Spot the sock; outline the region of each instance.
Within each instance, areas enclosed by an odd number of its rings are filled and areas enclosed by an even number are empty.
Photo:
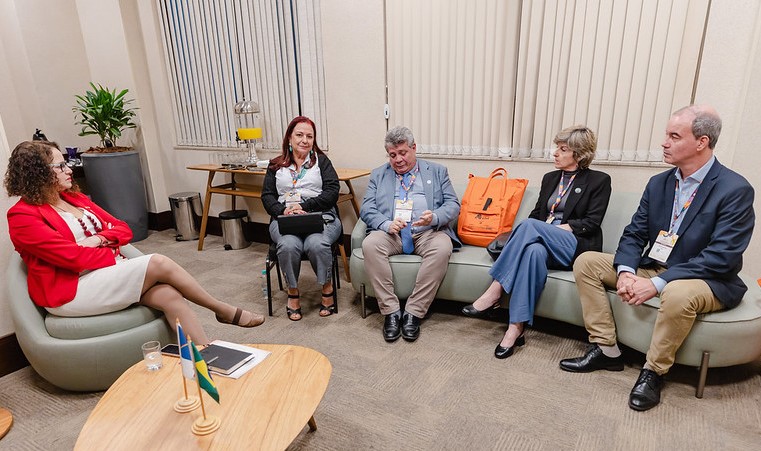
[[[602,345],[598,344],[598,345],[602,351],[605,356],[611,358],[616,358],[620,356],[622,354],[617,344],[615,344],[611,346]]]
[[[398,318],[401,318],[402,314],[400,309],[397,310],[389,314],[390,316],[394,316]]]

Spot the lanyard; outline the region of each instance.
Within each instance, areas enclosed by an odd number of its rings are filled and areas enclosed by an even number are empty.
[[[700,181],[693,191],[689,198],[682,207],[680,211],[677,212],[677,207],[679,196],[679,183],[678,179],[675,183],[674,205],[672,210],[673,214],[672,219],[669,230],[669,234],[673,234],[673,229],[677,221],[681,216],[689,207],[693,201],[696,195],[698,189],[700,185]]]
[[[414,184],[418,170],[417,166],[414,171],[415,172],[405,174],[404,176],[397,174],[395,175],[400,182],[400,189],[399,194],[400,196],[405,202],[408,198],[409,192]],[[403,180],[409,176],[409,183],[405,185],[405,180]]]
[[[297,184],[298,180],[302,179],[305,175],[307,170],[302,164],[302,167],[298,174],[295,170],[289,168],[289,170],[291,174],[293,187],[295,188]]]
[[[560,203],[563,197],[572,184],[578,172],[573,174],[569,180],[568,185],[564,187],[563,178],[562,174],[561,177],[560,182],[558,190],[558,194],[555,201],[551,207],[550,212],[550,216],[554,216],[555,209]]]

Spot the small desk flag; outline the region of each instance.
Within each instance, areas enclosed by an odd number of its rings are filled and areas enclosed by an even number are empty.
[[[217,388],[210,375],[205,361],[193,342],[191,340],[190,346],[193,352],[193,357],[195,362],[196,370],[200,387],[206,391],[210,397],[212,397],[219,404],[219,394]]]
[[[177,330],[182,372],[185,378],[192,380],[195,380],[195,374],[193,361],[191,357],[189,344],[182,328],[178,320],[177,325]]]

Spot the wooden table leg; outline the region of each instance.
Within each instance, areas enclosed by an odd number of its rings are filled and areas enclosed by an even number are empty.
[[[345,250],[345,247],[343,243],[338,246],[343,262],[345,273],[346,278],[349,283],[351,283],[351,279],[349,265]]]
[[[211,200],[211,189],[213,178],[215,174],[215,171],[210,171],[207,182],[207,188],[205,197],[204,202],[204,206],[202,216],[201,226],[199,234],[199,238],[198,251],[203,250],[204,238],[205,238],[209,212]]]
[[[351,195],[351,197],[352,205],[357,216],[357,218],[359,218],[360,212],[360,208],[356,198],[356,195],[354,191],[350,180],[346,180],[345,182],[348,188]]]
[[[310,431],[315,431],[317,428],[316,422],[314,418],[314,416],[311,416],[308,422],[308,425],[310,429]]]

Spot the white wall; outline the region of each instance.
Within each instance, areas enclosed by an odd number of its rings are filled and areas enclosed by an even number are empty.
[[[170,102],[155,2],[132,0],[8,0],[0,2],[0,115],[10,147],[30,137],[35,127],[42,127],[48,137],[64,145],[88,146],[95,144],[93,137],[79,138],[71,110],[75,95],[84,91],[91,80],[114,88],[128,88],[139,108],[140,130],[125,137],[126,143],[140,149],[149,191],[149,209],[154,212],[168,211],[167,195],[183,191],[204,191],[206,173],[185,170],[186,165],[211,162],[208,150],[175,150]],[[383,137],[387,126],[382,114],[385,96],[383,0],[322,0],[322,24],[330,143],[329,154],[337,167],[372,168],[384,162]],[[761,5],[753,0],[713,0],[696,99],[717,106],[726,124],[716,153],[722,162],[746,176],[755,187],[761,186],[761,155],[755,148],[761,110],[761,87],[753,76],[761,71]],[[440,159],[449,169],[457,192],[463,194],[469,173],[484,175],[500,164],[506,166],[513,177],[529,178],[531,185],[538,185],[541,175],[552,168],[549,163],[451,159]],[[615,190],[641,191],[648,178],[663,167],[598,166],[612,175]],[[761,277],[761,234],[757,233],[746,256],[746,273]],[[4,300],[0,297],[0,337],[12,333]],[[0,229],[0,261],[5,261],[10,249],[4,220]],[[258,200],[246,200],[255,220],[263,222],[268,220]],[[230,197],[214,197],[210,214],[230,208]],[[345,231],[349,233],[355,222],[354,212],[347,208],[342,211]],[[367,179],[353,183],[362,196]],[[0,206],[7,208],[9,201],[0,195]],[[761,215],[761,193],[755,207]],[[6,158],[0,151],[3,171]]]

